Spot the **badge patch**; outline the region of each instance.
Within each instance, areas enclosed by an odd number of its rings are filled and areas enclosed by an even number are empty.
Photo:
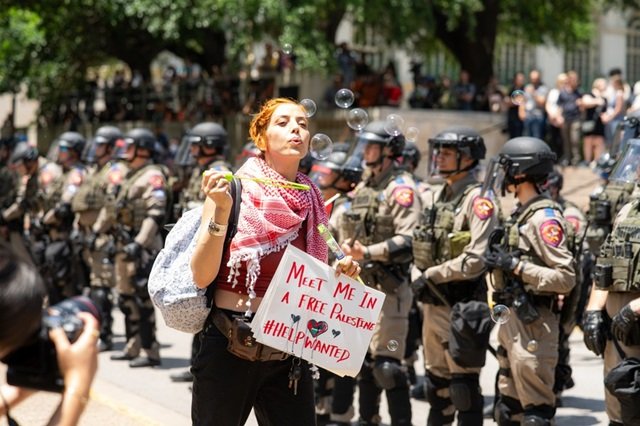
[[[109,182],[113,185],[120,185],[123,179],[123,175],[121,171],[117,168],[112,168],[108,174],[108,178]]]
[[[149,182],[149,183],[153,189],[159,189],[164,188],[164,178],[160,175],[154,175],[150,177]]]
[[[574,216],[566,216],[565,219],[571,224],[573,228],[575,233],[578,233],[580,230],[580,221],[578,217]]]
[[[40,174],[40,183],[44,186],[46,187],[53,179],[53,175],[49,171],[43,170]]]
[[[494,210],[494,206],[493,202],[489,199],[484,197],[477,196],[473,201],[473,211],[476,216],[482,220],[486,220],[488,218],[492,216]]]
[[[414,191],[411,187],[403,186],[395,188],[393,192],[393,196],[396,202],[400,205],[404,207],[409,207],[413,205],[414,199]]]
[[[544,242],[548,245],[554,247],[558,247],[562,241],[564,236],[564,232],[560,223],[556,220],[551,219],[544,222],[539,228],[541,236]]]

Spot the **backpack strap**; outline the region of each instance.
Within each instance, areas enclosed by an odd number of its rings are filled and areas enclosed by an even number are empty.
[[[229,221],[223,247],[223,259],[225,254],[228,250],[232,239],[236,234],[240,210],[242,186],[240,179],[234,177],[230,184],[230,193],[233,200],[232,209],[230,213]],[[213,303],[213,293],[214,287],[212,282],[206,289],[207,307],[212,307]]]

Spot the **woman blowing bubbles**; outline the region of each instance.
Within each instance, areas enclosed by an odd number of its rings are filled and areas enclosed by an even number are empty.
[[[242,182],[241,203],[236,233],[228,249],[223,252],[226,229],[233,205],[229,183],[221,172],[207,171],[203,177],[202,188],[207,197],[203,208],[202,223],[191,264],[194,280],[199,288],[215,285],[214,295],[215,307],[199,337],[201,346],[192,366],[194,376],[192,410],[193,425],[243,425],[253,407],[259,425],[315,425],[313,385],[309,367],[305,362],[267,347],[262,348],[260,359],[254,362],[229,353],[227,333],[235,317],[251,320],[250,312],[255,312],[259,306],[287,245],[291,244],[322,261],[327,261],[327,245],[317,231],[317,225],[328,223],[320,192],[307,176],[298,172],[299,161],[308,153],[310,137],[305,109],[294,100],[278,98],[267,101],[251,121],[249,133],[262,155],[248,160],[236,174],[243,177],[295,182],[310,186],[310,191],[262,184],[244,178]],[[348,256],[337,266],[336,274],[341,272],[355,278],[359,273],[360,267]],[[296,386],[290,386],[290,375],[295,370],[298,378]]]

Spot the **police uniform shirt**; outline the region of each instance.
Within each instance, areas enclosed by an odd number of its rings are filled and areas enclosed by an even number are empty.
[[[446,185],[435,195],[435,200],[449,201],[460,195],[471,185],[476,185],[477,187],[469,191],[456,209],[452,233],[464,230],[470,231],[471,239],[460,255],[454,258],[426,270],[425,275],[435,283],[445,283],[453,281],[462,281],[474,278],[482,274],[484,267],[482,259],[487,248],[488,240],[491,233],[499,224],[498,212],[495,201],[487,196],[482,196],[481,189],[473,174],[469,174],[451,185]],[[434,198],[424,206],[431,207]]]
[[[519,226],[519,235],[518,248],[524,252],[533,250],[545,266],[537,265],[530,262],[521,262],[520,269],[520,276],[527,290],[531,289],[537,293],[555,293],[568,294],[575,285],[575,278],[574,259],[568,248],[566,229],[568,225],[558,210],[551,208],[543,208],[534,212],[525,223]],[[514,215],[525,211],[527,206],[539,201],[542,197],[536,197],[526,205],[519,208]]]
[[[106,175],[105,190],[105,202],[99,211],[98,216],[92,227],[94,233],[98,234],[107,232],[115,220],[115,198],[117,194],[122,186],[129,171],[128,163],[122,161],[119,161],[108,164],[108,170]]]
[[[139,174],[135,171],[130,172],[129,179],[136,179],[127,187],[121,188],[127,192],[123,196],[129,204],[136,200],[140,200],[144,208],[146,216],[143,220],[141,225],[134,239],[139,244],[144,247],[151,248],[155,241],[161,225],[165,220],[167,205],[167,185],[165,176],[158,167],[146,165]]]
[[[354,198],[358,197],[358,189],[366,185],[374,188],[384,182],[393,173],[398,173],[380,193],[380,200],[378,214],[392,216],[395,235],[389,239],[368,246],[369,253],[373,261],[387,262],[391,261],[389,254],[389,245],[393,244],[400,247],[410,246],[414,228],[418,223],[421,210],[421,203],[415,192],[415,183],[411,174],[391,167],[377,176],[372,176],[365,182],[361,182],[354,191]]]

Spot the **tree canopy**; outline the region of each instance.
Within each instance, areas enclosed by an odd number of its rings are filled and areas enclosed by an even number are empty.
[[[179,0],[0,0],[0,91],[10,92],[26,82],[31,94],[46,104],[53,103],[59,94],[79,88],[89,67],[117,58],[148,77],[150,62],[164,49],[199,63],[207,70],[214,65],[226,65],[229,70],[238,70],[253,42],[267,38],[294,45],[298,68],[330,71],[334,65],[335,33],[341,20],[347,14],[353,22],[357,34],[369,29],[380,43],[405,48],[418,54],[428,51],[437,41],[447,48],[464,69],[469,70],[476,83],[484,84],[493,72],[492,65],[497,35],[512,37],[535,43],[552,42],[562,45],[570,45],[591,38],[593,18],[607,7],[638,7],[638,0],[540,0],[535,2],[516,0]]]

